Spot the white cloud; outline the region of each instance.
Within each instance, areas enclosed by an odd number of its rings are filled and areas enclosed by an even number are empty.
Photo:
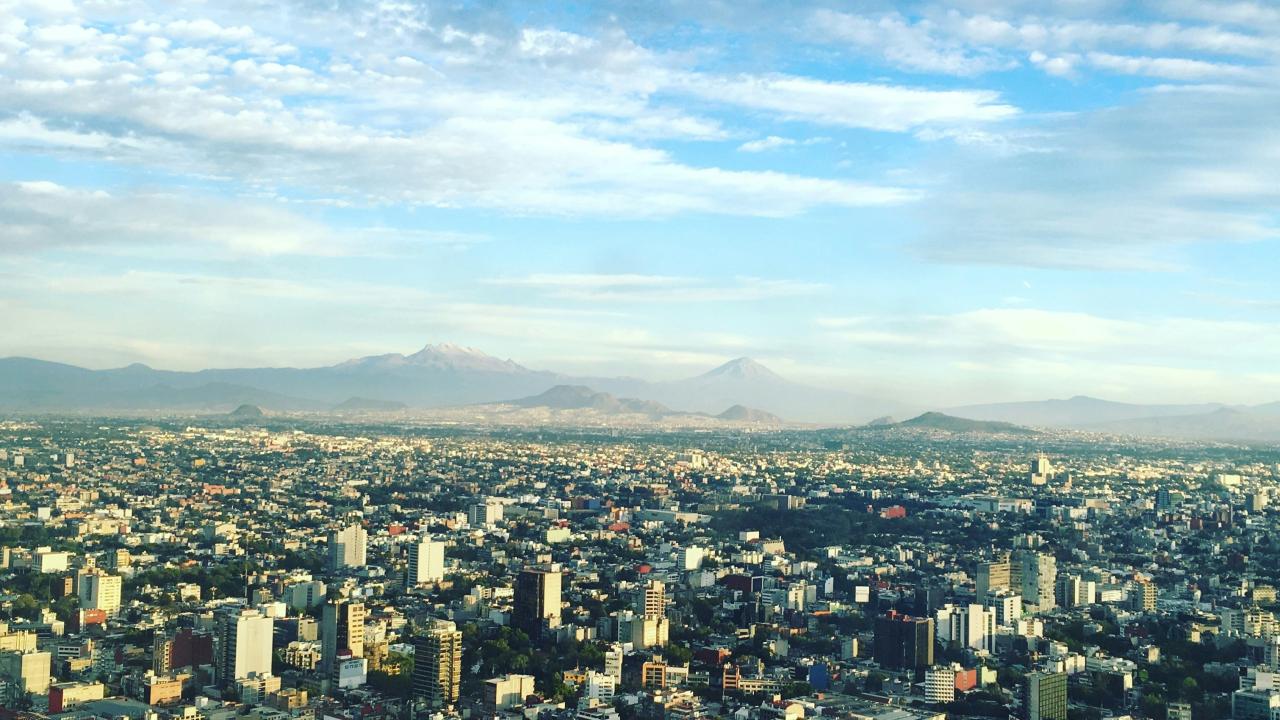
[[[795,140],[778,136],[767,136],[767,137],[745,142],[738,147],[738,150],[743,152],[756,153],[777,149],[782,147],[791,146],[796,144]]]
[[[948,120],[999,117],[1013,110],[987,94],[829,83],[787,77],[701,80],[699,73],[676,71],[624,38],[608,43],[545,28],[522,33],[515,54],[460,76],[429,71],[439,51],[426,46],[410,64],[403,52],[338,55],[323,65],[276,61],[269,51],[282,43],[250,27],[201,18],[131,26],[137,53],[95,28],[79,28],[91,42],[0,58],[0,101],[22,110],[31,129],[53,122],[80,128],[83,138],[61,137],[65,145],[145,143],[150,151],[122,157],[167,172],[234,179],[273,194],[318,194],[352,203],[492,208],[515,213],[651,216],[698,212],[786,216],[821,206],[855,207],[909,202],[919,196],[914,190],[865,181],[811,177],[777,172],[747,172],[689,165],[670,153],[633,142],[650,138],[720,139],[728,135],[719,123],[652,102],[652,94],[663,89],[684,93],[711,88],[735,102],[805,114],[815,120],[898,130]],[[571,56],[571,64],[549,67],[547,61]],[[469,45],[481,61],[494,52]],[[59,25],[55,37],[69,39],[72,31]],[[395,15],[398,28],[418,21]],[[857,101],[857,115],[840,104]],[[533,66],[517,56],[536,55]]]
[[[0,184],[0,254],[30,254],[66,246],[112,254],[128,248],[143,248],[152,256],[201,257],[267,257],[280,255],[359,256],[403,255],[428,246],[463,247],[486,239],[482,236],[417,229],[359,228],[338,230],[299,215],[276,203],[213,197],[205,195],[152,192],[109,193],[68,187],[44,180]]]
[[[1208,79],[1239,79],[1249,80],[1261,77],[1259,69],[1245,66],[1180,58],[1133,56],[1125,56],[1099,52],[1092,52],[1087,55],[1088,62],[1095,67],[1123,74],[1179,80],[1200,81]]]
[[[927,214],[923,214],[918,248],[926,257],[951,262],[1021,265],[1062,268],[1175,270],[1189,262],[1179,248],[1200,243],[1252,243],[1280,238],[1273,200],[1280,180],[1272,128],[1280,121],[1280,99],[1274,91],[1261,88],[1184,87],[1147,94],[1131,106],[1065,116],[1043,125],[1049,152],[998,154],[958,151],[946,157],[946,181],[933,190]]]
[[[820,283],[750,277],[737,277],[728,282],[718,282],[691,277],[625,274],[536,274],[528,276],[490,279],[488,284],[536,289],[553,298],[595,303],[602,302],[648,303],[737,302],[811,296],[827,291],[827,287]]]
[[[688,76],[682,86],[689,92],[713,100],[752,109],[773,112],[786,119],[838,126],[900,132],[931,124],[989,122],[1010,119],[1018,114],[1018,108],[1001,101],[998,92],[982,90],[930,90],[883,84],[827,81],[787,75],[749,76],[732,77]]]
[[[951,387],[937,389],[951,399],[972,387],[972,401],[990,401],[994,398],[1027,399],[1087,393],[1117,399],[1148,401],[1154,397],[1191,397],[1199,401],[1259,401],[1263,383],[1252,380],[1242,386],[1240,377],[1280,351],[1280,334],[1275,323],[1206,320],[1184,317],[1107,317],[1087,313],[1026,308],[986,308],[950,314],[892,315],[820,318],[817,323],[829,339],[860,353],[891,358],[902,366],[900,372],[909,377],[931,367],[935,375],[943,365]],[[1280,393],[1280,384],[1270,382],[1270,391]]]
[[[985,49],[967,46],[938,32],[928,20],[913,24],[895,12],[875,18],[823,9],[818,9],[810,23],[812,32],[833,41],[847,43],[863,51],[868,51],[894,66],[914,71],[966,76],[1011,67],[1011,61]]]

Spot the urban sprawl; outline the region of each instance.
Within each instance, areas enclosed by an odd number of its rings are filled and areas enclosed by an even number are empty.
[[[0,718],[79,720],[387,720],[406,718],[500,720],[798,720],[815,717],[855,720],[1150,718],[1280,719],[1280,629],[1275,620],[1280,553],[1269,496],[1280,477],[1280,450],[1131,440],[1067,433],[1013,436],[922,431],[827,430],[666,432],[422,427],[318,422],[41,418],[0,422]]]

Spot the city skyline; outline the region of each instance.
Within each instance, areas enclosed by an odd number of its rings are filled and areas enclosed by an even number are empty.
[[[0,278],[0,311],[7,320],[0,356],[28,356],[102,369],[140,362],[162,369],[323,365],[452,341],[541,370],[673,380],[749,355],[787,378],[817,386],[877,393],[925,406],[1092,395],[1120,401],[1260,403],[1280,399],[1274,269],[1277,226],[1280,10],[1256,3],[1006,2],[655,6],[643,13],[623,4],[529,8],[499,3],[464,10],[413,3],[352,3],[332,11],[310,4],[8,3],[0,25]]]

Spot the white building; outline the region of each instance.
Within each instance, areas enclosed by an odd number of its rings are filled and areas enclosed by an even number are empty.
[[[216,668],[219,682],[225,686],[231,686],[235,680],[247,678],[254,674],[265,676],[271,674],[272,664],[273,619],[254,609],[227,608],[219,613],[218,626]]]
[[[412,543],[409,547],[408,586],[414,586],[429,583],[435,583],[443,580],[445,564],[445,542],[428,539],[422,539]]]
[[[77,592],[82,609],[96,609],[112,615],[121,607],[122,580],[120,576],[110,575],[97,570],[90,570],[77,576]]]
[[[955,687],[956,671],[950,667],[937,666],[928,668],[925,673],[925,698],[928,703],[949,703],[955,699]]]
[[[341,529],[331,531],[328,538],[329,565],[330,569],[337,570],[350,567],[361,567],[366,566],[367,533],[363,527],[357,523]]]

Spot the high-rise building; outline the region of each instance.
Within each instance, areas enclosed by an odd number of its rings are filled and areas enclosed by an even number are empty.
[[[425,634],[415,639],[415,661],[412,679],[412,689],[414,697],[424,699],[429,708],[443,708],[458,702],[462,668],[462,634],[451,621],[435,620]]]
[[[1157,589],[1155,584],[1146,578],[1140,578],[1130,585],[1130,593],[1131,607],[1136,611],[1149,612],[1156,609]]]
[[[517,577],[514,595],[512,625],[517,628],[523,630],[532,638],[540,638],[547,630],[558,628],[561,623],[561,595],[562,573],[558,565],[527,567]]]
[[[1005,556],[994,561],[978,563],[976,570],[976,599],[980,602],[986,602],[986,596],[990,593],[1001,590],[1011,588],[1011,570],[1009,557]]]
[[[921,617],[932,617],[943,606],[947,590],[939,585],[929,585],[916,588],[914,594],[912,614]],[[978,595],[978,601],[982,602],[982,596]]]
[[[221,611],[217,619],[216,655],[215,666],[218,682],[225,687],[232,687],[235,680],[246,678],[252,674],[271,675],[272,665],[273,619],[254,609],[233,607]]]
[[[1067,677],[1065,673],[1047,673],[1036,672],[1027,675],[1025,688],[1024,705],[1028,720],[1067,720],[1068,705],[1067,694]]]
[[[1028,476],[1029,482],[1033,485],[1045,485],[1054,478],[1054,470],[1047,456],[1040,454],[1031,461]]]
[[[438,582],[444,579],[444,557],[445,543],[428,539],[421,539],[410,544],[407,582],[409,586]]]
[[[1033,605],[1036,612],[1043,612],[1055,608],[1056,558],[1051,554],[1030,550],[1017,552],[1016,559],[1020,567],[1021,591],[1024,603]]]
[[[621,645],[616,643],[610,646],[604,653],[604,673],[613,678],[615,684],[621,684],[624,661],[625,654]]]
[[[1076,575],[1058,575],[1055,585],[1055,601],[1059,607],[1070,608],[1093,604],[1096,593],[1096,584],[1092,581],[1083,579]]]
[[[108,614],[114,614],[121,606],[122,578],[115,575],[111,575],[96,569],[92,569],[77,575],[77,589],[81,608],[101,610]]]
[[[891,612],[875,620],[873,658],[882,667],[900,670],[922,670],[933,664],[935,630],[933,618],[916,618]]]
[[[988,653],[994,653],[997,621],[996,609],[977,604],[970,604],[966,606],[956,606],[948,604],[939,609],[936,614],[936,634],[938,640],[955,648],[965,648]]]
[[[925,672],[925,698],[928,703],[951,703],[955,698],[956,670],[949,666],[938,666],[929,668]]]
[[[366,565],[367,533],[361,524],[356,523],[344,528],[330,531],[328,538],[328,551],[329,569],[336,570],[352,567],[362,567]]]
[[[364,628],[366,616],[365,606],[361,603],[342,600],[334,600],[325,604],[322,611],[321,634],[322,660],[320,669],[327,679],[332,679],[337,670],[339,656],[348,656],[361,659],[364,655]]]
[[[468,522],[473,527],[486,527],[495,525],[503,520],[504,514],[504,507],[499,501],[487,500],[483,502],[471,505],[468,510]]]
[[[612,703],[617,691],[617,683],[613,677],[605,673],[588,670],[583,685],[584,689],[583,698],[587,700],[593,700],[607,704]]]
[[[666,605],[665,582],[655,579],[649,581],[644,585],[637,602],[637,611],[647,617],[664,617],[666,612]]]

